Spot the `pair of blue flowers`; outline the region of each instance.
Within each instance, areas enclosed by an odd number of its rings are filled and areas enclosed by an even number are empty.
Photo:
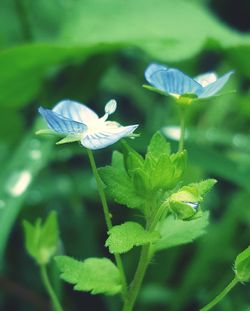
[[[73,137],[75,141],[80,141],[83,146],[91,150],[101,149],[113,144],[124,137],[132,135],[138,125],[121,126],[119,123],[112,121],[107,121],[109,115],[113,114],[116,110],[117,104],[115,100],[110,100],[105,106],[105,114],[101,118],[92,110],[86,106],[77,102],[68,100],[61,101],[51,110],[40,107],[39,111],[46,121],[49,128],[58,133],[69,137]],[[226,83],[233,72],[229,72],[218,79],[215,73],[207,73],[199,76],[193,79],[186,75],[178,69],[169,68],[156,64],[150,64],[145,72],[145,78],[155,89],[160,91],[177,99],[182,96],[189,95],[202,99],[210,97],[216,94]]]

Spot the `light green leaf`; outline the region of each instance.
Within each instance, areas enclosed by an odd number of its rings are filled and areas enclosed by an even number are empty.
[[[217,182],[217,180],[213,179],[206,179],[208,180],[204,180],[198,183],[192,184],[190,186],[192,185],[197,188],[199,195],[202,196],[206,195],[212,188]]]
[[[76,142],[81,140],[81,135],[67,135],[67,136],[60,140],[56,143],[57,145],[62,144]]]
[[[208,224],[208,216],[209,216],[208,212],[204,212],[201,217],[188,221],[181,220],[176,218],[172,215],[168,216],[162,223],[160,223],[157,229],[160,233],[161,237],[155,245],[155,250],[157,251],[184,244],[191,242],[200,236],[205,233],[205,229]]]
[[[115,150],[114,152],[113,150],[112,157],[112,167],[116,167],[114,168],[119,169],[123,171],[124,173],[125,171],[124,165],[124,161],[123,154],[120,152]]]
[[[250,36],[233,31],[221,23],[207,10],[201,6],[184,0],[171,1],[159,0],[145,2],[144,0],[118,2],[114,0],[106,0],[101,2],[97,0],[85,0],[72,3],[69,10],[63,10],[63,18],[51,18],[52,22],[58,21],[59,25],[55,26],[61,33],[60,37],[54,38],[47,43],[40,44],[36,43],[22,45],[5,50],[0,53],[0,65],[1,69],[0,76],[0,105],[21,106],[26,104],[38,94],[43,85],[44,78],[53,67],[64,66],[81,61],[94,54],[104,52],[112,52],[126,48],[135,47],[152,58],[168,62],[175,62],[189,59],[201,52],[203,48],[216,45],[218,49],[228,51],[233,62],[249,75],[250,70],[247,60],[250,42]],[[36,23],[44,18],[38,14],[43,10],[36,9],[35,32],[39,33],[48,26],[42,27]],[[51,26],[45,35],[51,38]],[[88,31],[91,29],[98,29],[98,31]],[[29,14],[29,20],[33,15]],[[196,17],[190,20],[190,16]],[[171,29],[170,33],[165,31]]]
[[[74,289],[80,291],[84,291],[91,292],[91,294],[98,294],[115,295],[121,291],[121,283],[120,274],[118,269],[112,262],[112,261],[106,258],[88,258],[82,262],[74,259],[68,256],[57,256],[55,259],[58,267],[61,274],[61,278],[67,282],[74,285]]]
[[[250,281],[250,245],[249,247],[240,253],[237,257],[235,261],[235,273],[238,279],[242,282],[246,282]]]
[[[28,252],[36,261],[39,264],[47,264],[55,253],[58,245],[59,239],[59,233],[57,219],[57,215],[53,210],[47,218],[43,225],[41,222],[41,219],[37,219],[37,220],[34,226],[29,223],[30,222],[24,221],[23,224],[25,236],[25,245]]]
[[[186,168],[187,157],[187,153],[184,149],[183,151],[181,151],[171,155],[170,158],[172,163],[174,167],[173,183],[175,183],[179,182],[182,177],[184,173]]]
[[[159,132],[156,132],[151,139],[147,151],[147,155],[150,154],[154,160],[154,161],[158,161],[161,155],[170,155],[171,150],[170,148],[170,144],[168,143],[167,142],[163,135]]]
[[[144,203],[144,199],[137,194],[133,184],[131,180],[123,169],[119,169],[115,167],[109,166],[105,167],[101,168],[100,167],[99,172],[103,181],[106,186],[105,190],[117,203],[126,205],[130,208],[141,208]]]
[[[50,129],[42,129],[35,132],[36,135],[50,135],[57,136],[61,136],[60,134]]]
[[[126,222],[123,224],[115,226],[108,232],[109,236],[105,244],[109,249],[110,253],[125,253],[132,249],[135,246],[139,246],[150,243],[155,243],[160,237],[159,233],[155,231],[151,232],[147,231],[139,224],[135,222]]]
[[[158,160],[153,167],[152,171],[148,173],[150,177],[152,188],[153,189],[167,189],[172,187],[173,183],[174,168],[170,160],[170,157],[166,154],[161,154],[161,155],[158,159]]]
[[[134,170],[143,168],[144,160],[142,156],[137,152],[124,140],[122,140],[123,152],[124,161],[125,167],[128,173],[129,174],[133,172]]]

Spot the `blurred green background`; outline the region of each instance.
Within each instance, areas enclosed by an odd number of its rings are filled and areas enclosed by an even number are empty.
[[[179,68],[191,76],[210,71],[216,71],[220,75],[230,70],[236,71],[223,91],[237,90],[236,92],[192,106],[188,115],[189,133],[186,146],[189,154],[189,163],[185,181],[194,181],[209,177],[217,178],[218,183],[206,202],[206,208],[211,212],[211,223],[206,234],[194,243],[162,252],[155,259],[148,272],[136,309],[146,311],[174,310],[196,310],[211,300],[233,277],[232,264],[237,254],[249,245],[250,241],[250,72],[250,2],[246,0],[189,0],[153,0],[0,0],[0,138],[0,310],[50,310],[49,302],[39,278],[38,269],[24,249],[24,243],[21,223],[23,218],[33,222],[38,217],[45,217],[51,209],[58,211],[62,242],[61,252],[79,259],[84,259],[90,256],[109,256],[107,249],[103,246],[106,238],[106,229],[93,178],[85,151],[79,144],[56,146],[53,138],[38,137],[33,133],[44,125],[37,112],[39,106],[52,107],[61,99],[69,98],[85,103],[102,115],[105,103],[113,97],[118,101],[117,114],[112,118],[125,125],[139,123],[141,136],[131,143],[139,151],[143,153],[152,134],[161,127],[178,125],[178,114],[172,100],[142,89],[145,67],[153,61]],[[60,285],[55,267],[51,265],[50,270],[54,283],[64,302],[65,310],[119,310],[119,300],[75,292],[67,285]],[[250,311],[250,284],[244,286],[238,285],[215,310],[228,311],[235,310]],[[115,225],[129,218],[140,219],[140,215],[110,202]],[[95,153],[98,167],[110,163],[112,150],[121,148],[118,144]],[[136,264],[137,250],[133,250],[123,257],[128,275],[132,277]],[[171,142],[176,150],[176,141]]]

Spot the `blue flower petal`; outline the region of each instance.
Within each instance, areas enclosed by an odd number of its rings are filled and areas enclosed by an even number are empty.
[[[77,102],[69,100],[63,100],[58,103],[53,109],[53,111],[60,115],[64,117],[81,123],[88,124],[88,123],[98,119],[98,115],[92,110],[86,106]]]
[[[218,92],[220,90],[221,90],[226,83],[230,77],[230,76],[235,72],[231,71],[229,72],[218,79],[214,82],[210,84],[203,88],[202,92],[199,94],[199,98],[206,98],[212,96]]]
[[[152,74],[156,72],[156,71],[163,70],[168,70],[168,68],[162,65],[157,64],[153,63],[151,64],[147,67],[147,68],[145,72],[145,77],[147,81],[151,84],[153,84],[153,81],[151,79]]]
[[[66,118],[60,115],[59,115],[55,112],[48,109],[43,109],[45,108],[40,107],[38,111],[43,117],[46,121],[48,125],[48,127],[56,132],[63,134],[78,134],[84,132],[87,128],[87,126],[83,124]]]
[[[166,69],[162,69],[154,71],[150,76],[148,82],[149,82],[155,87],[162,91],[172,94],[176,94],[180,95],[188,93],[199,94],[202,89],[201,85],[177,69],[171,69],[173,68],[168,69],[164,68]]]
[[[105,130],[88,134],[81,140],[81,144],[85,147],[92,150],[101,149],[113,144],[122,138],[127,136],[133,132],[138,126],[139,125],[133,125],[129,126],[125,126],[125,127],[121,126],[114,128],[108,128],[108,126]]]

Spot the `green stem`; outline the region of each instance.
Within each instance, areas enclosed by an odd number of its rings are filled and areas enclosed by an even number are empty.
[[[185,107],[180,107],[180,137],[179,142],[178,151],[182,151],[184,148],[185,131],[186,127],[186,111]]]
[[[111,214],[110,214],[107,202],[102,181],[98,172],[94,158],[93,152],[89,149],[87,149],[87,151],[91,166],[97,185],[98,190],[100,197],[103,209],[105,219],[108,230],[111,230],[112,228]],[[114,254],[115,260],[118,268],[120,272],[122,284],[122,293],[124,299],[127,294],[127,284],[124,270],[121,258],[122,257],[118,254]]]
[[[199,310],[202,311],[207,311],[214,307],[217,304],[224,298],[239,281],[238,280],[236,276],[225,288],[221,293],[217,296],[208,304],[201,309]]]
[[[48,275],[47,270],[45,265],[41,265],[40,268],[41,277],[45,287],[50,297],[55,311],[63,311],[63,310],[58,299],[54,290],[52,286],[48,277]]]
[[[150,255],[150,244],[147,244],[142,247],[141,253],[137,269],[128,294],[128,296],[126,300],[123,308],[122,311],[132,311],[138,294],[146,271],[149,263]]]
[[[138,265],[135,274],[134,278],[131,284],[130,290],[129,290],[127,298],[125,301],[122,311],[132,311],[137,297],[148,266],[151,258],[152,258],[153,254],[150,249],[151,244],[147,244],[142,247],[141,253]],[[168,207],[168,202],[167,202],[163,204],[162,204],[156,212],[152,216],[152,221],[147,223],[146,227],[149,231],[153,231],[155,228],[157,224]]]

